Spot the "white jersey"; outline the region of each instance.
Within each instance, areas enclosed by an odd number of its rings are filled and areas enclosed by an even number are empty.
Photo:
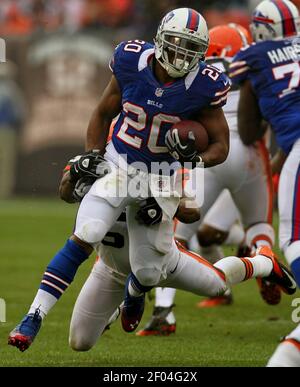
[[[234,132],[238,132],[238,105],[240,96],[240,92],[238,88],[233,85],[231,90],[228,94],[227,104],[223,108],[223,109],[230,131]],[[209,58],[205,61],[211,65],[226,73],[228,73],[230,62],[231,64],[231,58]]]
[[[228,98],[227,103],[223,109],[231,133],[232,132],[238,132],[238,114],[237,114],[240,95],[240,91],[238,90],[233,90],[228,94]]]

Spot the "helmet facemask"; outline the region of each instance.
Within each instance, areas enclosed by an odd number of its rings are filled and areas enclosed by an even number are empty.
[[[155,40],[156,48],[156,57],[159,62],[172,78],[177,78],[182,77],[195,69],[200,61],[205,59],[205,55],[208,48],[208,42],[193,38],[189,35],[176,32],[165,32],[161,33],[158,33]]]

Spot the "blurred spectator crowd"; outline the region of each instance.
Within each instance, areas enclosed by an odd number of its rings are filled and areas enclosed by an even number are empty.
[[[136,30],[137,36],[149,35],[155,31],[158,20],[170,9],[185,6],[194,8],[205,14],[210,26],[229,20],[239,21],[245,24],[248,20],[249,8],[256,0],[229,0],[225,2],[221,0],[162,0],[158,1],[148,0],[0,0],[0,36],[29,35],[36,32],[50,32],[60,30],[74,32],[79,30],[127,28]]]
[[[155,31],[159,19],[170,9],[178,7],[191,7],[203,13],[207,20],[210,27],[228,21],[233,21],[248,25],[250,11],[258,4],[259,0],[172,0],[162,0],[158,1],[148,0],[0,0],[0,36],[29,35],[36,32],[51,32],[59,30],[73,32],[80,30],[129,28],[132,32],[136,32],[136,36],[147,37]],[[300,0],[293,0],[297,4],[300,8]]]
[[[38,148],[29,156],[25,151],[21,152],[20,139],[25,132],[31,134],[34,139],[43,137],[42,129],[49,121],[48,116],[55,103],[55,97],[51,99],[43,88],[48,76],[57,81],[49,83],[55,88],[58,84],[63,90],[80,85],[77,89],[81,91],[80,75],[85,86],[93,73],[94,66],[100,66],[99,55],[109,58],[116,43],[130,39],[143,39],[151,42],[155,35],[159,21],[168,11],[180,7],[191,7],[202,13],[206,19],[210,28],[216,25],[234,22],[249,27],[251,12],[261,0],[99,0],[0,0],[0,37],[5,39],[7,50],[7,63],[0,63],[0,198],[8,197],[15,192],[21,192],[34,186],[33,176],[36,176],[37,186],[41,186],[42,177],[46,176],[45,186],[50,186],[48,175],[53,174],[53,165],[58,165],[53,153],[55,148],[49,148],[47,155],[44,147],[40,153]],[[58,105],[63,107],[55,109],[57,120],[51,120],[61,134],[61,128],[67,127],[59,122],[62,116],[66,122],[71,122],[68,127],[75,127],[73,113],[88,103],[84,100],[68,109],[71,119],[63,108],[74,102],[74,98],[66,97],[65,106],[58,99]],[[44,63],[44,70],[36,71],[35,64],[31,61],[33,52],[37,61]],[[105,77],[106,71],[110,74],[107,66],[97,70],[101,79]],[[40,85],[41,96],[37,95],[33,98],[33,85]],[[65,53],[65,47],[70,48],[69,42],[78,42],[70,46],[78,56]],[[38,175],[36,165],[43,165],[42,172]],[[53,186],[56,191],[57,175],[53,177]],[[78,123],[78,133],[82,134],[82,125]],[[300,6],[300,0],[292,0],[296,5]],[[24,145],[28,140],[28,135],[23,138]],[[65,149],[61,158],[65,163]],[[92,84],[100,87],[97,79]],[[92,99],[92,89],[87,89]],[[31,108],[35,106],[35,115]],[[59,165],[56,174],[60,174]],[[78,39],[73,40],[73,33]],[[47,173],[43,172],[47,165]],[[54,66],[53,57],[57,62]],[[42,192],[39,187],[36,192]],[[32,122],[39,123],[32,126]]]

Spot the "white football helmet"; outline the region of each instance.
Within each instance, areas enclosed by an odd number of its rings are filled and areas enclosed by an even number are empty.
[[[158,61],[168,73],[171,77],[175,78],[182,77],[195,69],[200,61],[205,59],[205,55],[207,51],[209,43],[209,35],[207,25],[205,20],[199,13],[192,9],[186,8],[179,8],[168,13],[162,20],[158,28],[157,34],[154,40],[155,44],[155,56]]]
[[[290,0],[265,0],[259,4],[255,10],[252,17],[251,31],[253,36],[254,41],[258,42],[261,41],[281,39],[298,35],[300,31],[300,21],[299,12],[296,6]]]

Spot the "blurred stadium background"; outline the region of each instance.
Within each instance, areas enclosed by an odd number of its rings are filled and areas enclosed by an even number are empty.
[[[34,196],[55,194],[61,171],[67,159],[82,150],[85,133],[89,117],[110,75],[108,64],[115,45],[122,40],[139,38],[152,41],[159,20],[170,9],[182,6],[192,7],[203,13],[210,27],[221,23],[236,22],[248,26],[250,13],[258,2],[257,0],[222,1],[218,0],[164,0],[158,1],[142,0],[0,0],[0,36],[6,40],[7,50],[7,64],[0,64],[0,198],[6,198],[17,194]],[[300,0],[295,1],[300,7]]]

